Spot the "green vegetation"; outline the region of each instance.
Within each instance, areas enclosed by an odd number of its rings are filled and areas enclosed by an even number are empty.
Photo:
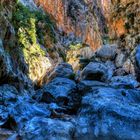
[[[105,35],[106,34],[110,33],[109,32],[109,30],[107,26],[104,28]]]
[[[68,47],[72,50],[77,50],[83,47],[84,46],[80,43],[76,44],[72,44]]]
[[[110,42],[110,38],[108,36],[104,36],[102,37],[103,43],[104,44],[108,44]]]
[[[44,37],[46,33],[49,34],[50,37],[52,42],[55,42],[55,35],[53,30],[54,26],[49,17],[50,16],[46,16],[42,11],[30,11],[30,9],[24,6],[19,2],[17,1],[16,7],[14,12],[12,21],[15,28],[16,34],[18,40],[18,44],[20,47],[20,48],[22,51],[26,61],[28,61],[29,58],[33,56],[40,56],[38,55],[44,56],[45,54],[45,50],[42,49],[39,44],[45,45],[44,38]],[[39,21],[42,25],[39,26]]]
[[[131,27],[129,23],[125,23],[124,27],[125,25],[125,29],[129,30]]]

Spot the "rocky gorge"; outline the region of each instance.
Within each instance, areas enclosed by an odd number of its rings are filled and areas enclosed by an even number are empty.
[[[140,4],[139,0],[10,0],[0,0],[0,140],[140,140],[140,29]]]

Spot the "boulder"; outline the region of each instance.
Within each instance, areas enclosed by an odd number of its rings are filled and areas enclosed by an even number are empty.
[[[124,68],[117,68],[119,69],[115,69],[113,75],[114,76],[123,76],[128,74],[125,70]]]
[[[63,107],[67,107],[67,108],[76,110],[78,106],[80,98],[80,95],[77,93],[76,88],[76,83],[73,81],[69,79],[65,78],[58,77],[54,79],[51,82],[46,85],[44,85],[42,89],[37,91],[37,93],[36,98],[41,101],[47,103],[56,103],[60,106]]]
[[[98,62],[90,62],[83,70],[81,73],[81,79],[91,80],[102,81],[106,81],[108,78],[108,70],[105,64]]]
[[[20,94],[16,89],[16,88],[10,85],[4,85],[0,86],[0,127],[7,129],[14,130],[18,128],[19,129],[23,128],[26,122],[32,118],[36,116],[49,117],[50,117],[51,113],[49,106],[47,104],[39,103],[38,103],[31,98],[28,93],[24,91],[24,94]]]
[[[9,129],[9,128],[12,129],[11,126],[12,123],[13,125],[14,120],[10,115],[9,110],[10,112],[10,108],[12,108],[12,106],[16,103],[17,99],[18,91],[15,89],[16,88],[10,85],[3,85],[1,86],[0,87],[0,127],[5,128],[5,127]]]
[[[19,94],[15,87],[11,86],[12,85],[4,84],[6,85],[0,86],[0,101],[1,103],[6,105],[11,104],[15,102],[16,102],[17,95]]]
[[[140,91],[136,90],[128,89],[129,90],[123,89],[116,89],[108,87],[104,87],[100,86],[102,87],[95,87],[91,90],[89,91],[85,91],[85,93],[82,99],[81,106],[79,113],[78,119],[75,121],[77,122],[75,134],[76,140],[101,139],[112,140],[124,140],[129,139],[134,140],[138,140],[140,136]]]
[[[115,62],[116,67],[119,67],[117,68],[122,67],[126,60],[126,56],[123,52],[119,52],[116,57]]]
[[[55,78],[57,77],[70,78],[71,75],[73,75],[73,70],[71,65],[67,63],[61,63],[57,65],[47,78],[48,80],[49,81],[50,81]]]
[[[133,75],[127,75],[123,76],[115,76],[111,78],[111,81],[110,86],[117,87],[133,88],[136,88],[140,86],[140,84],[139,83]]]
[[[36,116],[41,117],[39,116],[44,117],[50,117],[51,113],[49,109],[48,110],[48,105],[40,103],[36,103],[32,100],[30,98],[28,99],[22,98],[24,97],[19,97],[17,102],[13,105],[8,108],[9,114],[13,117],[17,124],[19,129],[21,129],[25,126],[26,122],[30,120],[31,119]]]
[[[78,87],[78,91],[82,94],[83,93],[85,93],[86,90],[86,92],[90,90],[94,87],[98,87],[102,86],[107,87],[108,85],[108,84],[98,81],[86,80],[82,80],[84,81],[80,81],[77,86]]]
[[[75,128],[73,124],[69,122],[55,119],[44,118],[40,117],[34,117],[34,118],[30,120],[27,122],[23,131],[24,133],[22,134],[23,140],[54,140],[71,140],[73,139],[73,135],[75,131]]]
[[[103,45],[96,53],[97,57],[99,57],[106,60],[107,59],[114,59],[116,54],[117,46],[116,44],[111,44],[113,45],[107,44],[105,45]]]

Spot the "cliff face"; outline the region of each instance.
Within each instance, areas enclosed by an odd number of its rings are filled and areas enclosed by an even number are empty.
[[[140,4],[139,0],[0,0],[0,139],[7,140],[16,139],[31,140],[74,140],[113,139],[125,139],[138,140],[140,136],[140,82],[140,48],[140,34],[139,30],[140,26],[140,12],[139,10]]]
[[[137,7],[140,7],[140,2],[137,0],[121,0],[119,1],[115,0],[110,3],[110,8],[111,8],[109,16],[108,25],[110,27],[109,29],[110,37],[112,40],[118,38],[120,39],[120,42],[122,46],[129,50],[131,50],[139,43],[140,39],[140,33],[139,29],[140,25],[139,23],[140,17],[139,19],[140,15],[139,8]]]
[[[96,50],[100,48],[102,44],[113,43],[118,43],[120,50],[119,52],[124,55],[127,66],[125,67],[132,67],[134,64],[134,57],[135,47],[139,42],[140,35],[139,30],[140,25],[139,22],[139,9],[137,8],[140,4],[138,0],[129,0],[131,1],[123,0],[119,1],[103,0],[99,1],[95,0],[82,1],[78,0],[60,1],[62,0],[47,0],[49,1],[37,0],[33,1],[21,0],[19,5],[16,1],[1,1],[1,6],[0,37],[2,42],[3,50],[4,52],[9,54],[9,58],[4,58],[5,60],[8,59],[9,65],[11,65],[11,73],[13,73],[17,67],[21,71],[27,75],[28,75],[31,80],[36,81],[42,78],[45,74],[47,69],[49,69],[59,62],[63,61],[67,61],[72,64],[78,69],[79,61],[81,57],[86,59],[90,57],[94,54],[92,50]],[[81,49],[85,46],[92,47],[91,53],[89,48],[84,54],[85,49]],[[79,52],[76,50],[71,49],[71,47],[75,47],[80,46]],[[42,6],[46,14],[41,10],[38,9]],[[134,68],[130,69],[130,73],[134,73]],[[17,52],[17,55],[14,55],[14,52]],[[77,65],[74,64],[76,61]],[[66,48],[62,47],[65,46]]]
[[[0,78],[4,81],[8,79],[5,77],[11,77],[13,81],[15,77],[19,78],[20,77],[22,79],[25,75],[26,79],[27,77],[36,83],[37,82],[46,74],[47,69],[51,68],[53,65],[63,60],[59,54],[59,53],[63,52],[63,48],[57,40],[55,34],[55,26],[51,21],[47,15],[43,14],[43,11],[37,9],[34,4],[33,1],[20,1],[20,4],[16,1],[1,1],[0,6],[0,28],[1,50],[1,57],[2,61],[1,68],[2,69],[1,76]],[[22,75],[22,78],[19,76],[20,75]]]
[[[49,1],[41,0],[36,0],[34,1],[38,4],[36,5],[42,6],[47,13],[51,14],[52,18],[54,19],[60,31],[62,31],[62,34],[67,35],[68,35],[71,33],[72,33],[84,43],[88,44],[89,45],[95,50],[101,46],[102,42],[102,36],[104,31],[103,30],[101,25],[105,25],[100,22],[106,22],[104,21],[104,17],[102,11],[99,6],[100,2],[99,2],[95,0],[94,2],[90,1],[72,0],[67,1],[67,0],[62,1],[60,0],[47,0]]]
[[[139,29],[138,31],[139,26],[138,21],[139,23],[139,12],[138,8],[140,4],[138,0],[129,0],[131,1],[125,0],[118,1],[116,0],[113,1],[109,0],[99,0],[101,1],[93,0],[87,0],[89,1],[81,0],[83,1],[75,0],[77,1],[71,0],[68,1],[64,0],[65,1],[57,0],[50,0],[46,1],[40,0],[35,0],[35,1],[38,5],[43,7],[45,11],[52,15],[52,18],[54,18],[56,23],[60,30],[67,34],[71,33],[71,32],[75,34],[75,36],[80,37],[82,41],[83,42],[88,44],[95,50],[100,47],[101,44],[105,41],[115,42],[119,37],[120,40],[120,38],[125,40],[123,46],[127,46],[130,48],[136,44],[139,40]],[[132,36],[133,36],[133,40],[131,42],[129,41],[131,37]]]
[[[95,0],[68,0],[70,1],[62,0],[64,1],[58,0],[50,0],[46,1],[42,0],[35,0],[37,6],[43,7],[44,11],[47,13],[49,13],[56,24],[59,32],[59,36],[66,38],[71,38],[72,35],[74,39],[75,38],[74,42],[72,41],[68,44],[69,46],[77,41],[78,41],[82,44],[86,44],[90,46],[94,51],[98,50],[103,44],[119,44],[119,53],[122,53],[125,57],[125,63],[128,70],[128,66],[131,69],[126,71],[134,74],[134,56],[136,45],[140,42],[139,21],[139,10],[140,4],[138,0],[119,0],[121,1],[115,0],[114,1],[108,0],[99,0],[101,1]],[[73,64],[77,58],[70,58],[68,57],[69,63]],[[72,51],[68,51],[68,55],[73,53]]]

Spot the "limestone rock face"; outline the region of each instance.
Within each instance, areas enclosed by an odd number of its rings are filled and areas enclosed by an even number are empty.
[[[28,0],[25,1],[23,0],[17,2],[16,1],[6,1],[5,0],[0,2],[0,62],[1,62],[1,65],[0,68],[2,69],[0,70],[0,79],[1,79],[1,82],[5,82],[5,81],[10,83],[11,81],[20,81],[22,85],[22,83],[28,83],[31,79],[33,83],[37,84],[40,79],[46,74],[46,71],[51,68],[52,66],[53,65],[59,62],[61,62],[62,60],[61,56],[59,56],[59,52],[63,52],[63,47],[60,45],[60,43],[55,43],[53,41],[55,35],[52,33],[53,27],[52,27],[53,25],[50,23],[51,25],[48,27],[49,29],[44,29],[49,23],[45,21],[46,19],[45,15],[44,16],[42,11],[40,11],[37,8],[35,4],[34,1],[28,1]],[[52,32],[51,33],[48,33],[50,29]],[[41,34],[45,35],[42,37],[39,38],[39,36],[43,36]],[[39,33],[39,35],[38,34],[39,31],[41,32],[41,34]],[[42,38],[43,41],[42,42],[40,38]],[[42,22],[40,23],[40,20],[42,20]],[[47,38],[47,41],[45,40],[45,38]],[[42,15],[38,15],[42,13]],[[52,34],[54,35],[52,38]],[[31,14],[31,12],[33,13]],[[23,24],[26,23],[26,24]],[[39,31],[36,30],[39,30]]]
[[[139,22],[139,10],[140,4],[138,0],[121,0],[119,1],[115,0],[109,3],[108,3],[111,9],[107,12],[109,13],[108,22],[109,32],[110,36],[112,39],[119,38],[121,39],[121,45],[126,48],[129,52],[135,48],[137,43],[139,42],[140,33],[139,32],[140,25]]]
[[[90,2],[78,0],[69,0],[71,1],[63,0],[65,1],[57,0],[46,0],[48,1],[42,0],[36,0],[34,1],[38,4],[36,5],[42,6],[47,13],[51,14],[52,18],[53,19],[54,19],[60,31],[62,31],[64,35],[67,35],[72,32],[77,37],[84,43],[88,44],[95,50],[100,47],[100,46],[102,43],[102,37],[101,39],[102,34],[102,30],[100,30],[101,26],[99,26],[100,22],[99,24],[98,18],[99,20],[104,17],[103,16],[102,13],[99,13],[99,16],[95,15],[98,13],[96,13],[97,9],[93,9],[94,7],[94,2]],[[95,8],[99,7],[98,3],[100,3],[95,0],[96,6]],[[99,8],[99,12],[101,12],[101,9]]]

